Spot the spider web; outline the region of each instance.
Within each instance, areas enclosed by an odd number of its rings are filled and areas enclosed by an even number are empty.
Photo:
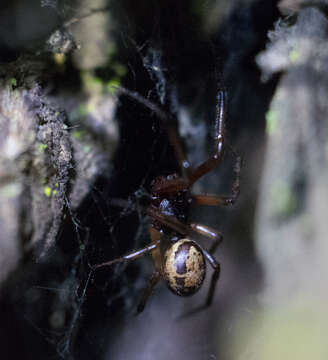
[[[73,210],[67,198],[68,219],[59,240],[59,246],[65,249],[66,245],[61,243],[75,235],[77,250],[71,260],[69,269],[66,265],[66,279],[61,283],[56,281],[54,286],[38,289],[54,293],[51,323],[64,322],[65,326],[58,326],[58,331],[46,331],[47,327],[31,320],[32,324],[45,339],[56,347],[60,357],[65,359],[84,358],[83,349],[100,347],[98,355],[104,350],[100,345],[108,338],[116,338],[115,327],[110,326],[116,314],[120,314],[123,319],[134,312],[141,290],[145,286],[152,269],[152,263],[144,259],[102,270],[94,274],[89,266],[111,259],[144,246],[150,242],[147,230],[148,219],[143,214],[144,200],[148,193],[151,181],[158,175],[166,175],[178,170],[177,160],[168,140],[167,136],[152,104],[175,116],[179,126],[178,130],[184,141],[190,161],[196,165],[206,159],[207,149],[204,143],[211,143],[209,120],[214,118],[214,105],[210,114],[203,112],[203,106],[199,105],[203,97],[201,95],[193,105],[188,98],[189,94],[181,94],[172,60],[167,59],[166,52],[162,49],[160,40],[136,43],[133,36],[129,36],[129,24],[120,32],[120,36],[133,55],[129,54],[128,64],[132,75],[127,88],[138,96],[126,94],[117,98],[117,114],[120,130],[120,143],[113,162],[113,168],[110,173],[102,175],[93,186],[88,197],[78,210]],[[102,322],[107,330],[96,338],[92,336],[95,327],[99,327]],[[56,2],[45,1],[43,6],[57,6]],[[195,190],[200,193],[206,181]],[[62,10],[61,15],[67,14]],[[186,104],[182,105],[181,98]]]
[[[70,322],[67,330],[58,347],[59,354],[64,358],[72,355],[76,334],[80,331],[84,332],[85,320],[80,315],[90,307],[94,309],[97,305],[88,300],[100,294],[107,308],[102,309],[109,315],[118,308],[121,314],[129,314],[135,312],[136,302],[150,274],[152,264],[148,261],[143,259],[102,270],[100,274],[93,274],[88,264],[94,264],[108,260],[108,256],[113,259],[123,254],[142,247],[149,243],[149,236],[147,231],[148,219],[143,215],[144,201],[148,194],[149,185],[153,178],[159,175],[171,173],[177,170],[177,165],[174,154],[168,143],[167,134],[162,131],[160,121],[150,106],[154,100],[167,107],[171,113],[179,108],[176,88],[170,82],[166,77],[167,71],[162,64],[162,54],[160,50],[148,47],[145,56],[141,50],[137,50],[143,66],[147,72],[151,86],[146,97],[141,96],[145,101],[141,104],[138,98],[129,96],[119,100],[122,107],[132,107],[135,114],[140,112],[141,129],[148,128],[148,146],[142,145],[142,150],[140,155],[140,142],[132,146],[133,140],[126,139],[124,135],[126,125],[122,124],[121,146],[116,161],[123,169],[114,175],[114,180],[109,180],[114,189],[103,190],[103,184],[96,184],[91,194],[95,215],[103,225],[103,233],[93,235],[95,224],[87,225],[85,221],[71,213],[74,230],[80,244],[80,253],[72,270],[75,274],[81,273],[76,279],[77,290]],[[206,128],[202,125],[193,125],[187,110],[183,109],[178,116],[181,121],[181,133],[191,149],[191,159],[196,161],[204,158],[204,151],[200,150],[202,146],[201,137],[205,137]],[[132,151],[137,151],[137,157],[146,157],[147,161],[136,172],[134,168],[134,158],[130,159]],[[130,173],[135,173],[137,181],[118,187],[116,181],[125,177]],[[198,136],[198,144],[193,140],[196,132]],[[104,237],[102,241],[94,240],[100,237]],[[122,116],[124,122],[130,121]],[[131,131],[138,131],[139,126]],[[94,239],[91,244],[90,238]]]
[[[69,197],[65,199],[66,209],[54,251],[44,263],[35,264],[34,258],[22,269],[27,275],[22,275],[6,300],[8,304],[15,304],[15,312],[6,314],[8,323],[19,324],[23,328],[13,327],[10,335],[12,348],[16,351],[19,337],[44,358],[54,358],[54,350],[63,359],[104,359],[155,358],[159,360],[174,356],[179,359],[215,359],[218,352],[215,337],[218,332],[231,332],[223,318],[250,282],[241,265],[250,252],[246,247],[252,242],[251,228],[253,221],[254,199],[260,171],[255,163],[256,178],[252,183],[253,192],[248,193],[248,212],[241,223],[225,209],[194,209],[190,219],[222,231],[227,239],[218,260],[223,261],[224,275],[215,300],[215,308],[186,320],[177,319],[185,310],[201,303],[206,295],[208,284],[191,299],[179,299],[159,285],[142,315],[134,317],[136,306],[153,268],[150,256],[92,273],[91,266],[120,256],[149,244],[148,221],[143,212],[151,182],[156,176],[170,174],[178,169],[177,161],[154,105],[170,115],[176,123],[192,165],[197,165],[206,159],[212,144],[212,126],[215,115],[215,98],[219,81],[215,69],[216,65],[224,74],[224,82],[229,89],[230,102],[227,134],[238,133],[239,128],[247,129],[249,141],[245,145],[247,151],[254,148],[254,137],[263,135],[263,120],[275,86],[259,85],[259,71],[254,64],[254,56],[263,47],[273,11],[256,1],[253,9],[237,1],[239,10],[225,24],[224,15],[215,16],[215,29],[211,36],[202,27],[202,5],[211,9],[211,2],[179,2],[163,1],[153,2],[102,1],[102,5],[110,4],[111,41],[116,48],[114,57],[102,68],[93,69],[91,73],[105,84],[112,79],[111,66],[114,61],[127,67],[127,73],[121,77],[121,85],[131,93],[118,92],[115,107],[120,136],[118,147],[109,165],[99,170],[82,203],[77,208]],[[228,155],[219,170],[194,185],[194,193],[225,194],[231,191],[231,162]],[[40,0],[41,5],[55,10],[62,23],[62,35],[69,34],[73,23],[102,9],[80,9],[83,14],[77,14],[70,0]],[[71,61],[69,51],[66,55],[66,67],[55,88],[67,99],[72,88],[81,93],[81,76],[86,74]],[[234,242],[228,228],[233,228],[235,238],[236,268],[231,270],[226,245]],[[85,125],[72,122],[68,129],[72,133]],[[96,129],[86,126],[87,136],[98,136]],[[48,75],[52,76],[54,70],[47,67]],[[71,172],[79,170],[76,162]],[[239,273],[229,278],[229,271]],[[225,14],[220,1],[219,12]],[[50,49],[56,53],[61,46]]]

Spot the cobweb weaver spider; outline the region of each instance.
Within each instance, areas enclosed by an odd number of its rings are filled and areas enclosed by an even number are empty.
[[[126,89],[120,88],[121,92],[135,98],[157,114],[166,130],[170,141],[180,165],[181,176],[176,173],[155,178],[151,184],[150,203],[145,212],[150,218],[149,230],[151,241],[150,245],[113,260],[94,265],[93,270],[136,259],[148,253],[152,254],[155,270],[150,279],[148,287],[144,291],[137,309],[138,312],[142,312],[153,289],[160,279],[164,279],[169,289],[175,294],[181,296],[187,296],[192,295],[200,289],[206,274],[206,259],[214,270],[205,306],[211,305],[216,285],[220,275],[220,265],[212,255],[224,238],[221,233],[207,226],[196,223],[187,223],[187,218],[191,205],[225,206],[234,204],[240,194],[240,180],[241,158],[231,150],[235,158],[235,164],[233,169],[234,177],[231,196],[203,195],[191,195],[191,189],[194,183],[221,163],[225,149],[224,136],[226,113],[226,91],[219,91],[217,97],[217,114],[215,124],[215,149],[213,154],[204,162],[193,170],[183,151],[180,138],[175,128],[168,120],[168,116],[153,104]],[[205,249],[193,239],[200,235],[214,241],[209,250]]]

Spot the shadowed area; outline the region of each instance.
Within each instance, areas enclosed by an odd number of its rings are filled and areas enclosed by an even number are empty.
[[[323,336],[326,332],[327,262],[327,117],[327,6],[324,0],[303,5],[298,1],[237,0],[203,1],[91,1],[47,0],[26,2],[15,0],[0,4],[0,356],[4,359],[180,359],[323,359],[327,351]],[[150,256],[95,269],[95,265],[113,260],[150,244],[149,225],[156,213],[149,210],[150,194],[162,187],[162,180],[152,183],[158,176],[166,177],[176,173],[183,176],[171,185],[184,191],[178,196],[163,198],[163,191],[153,202],[167,216],[176,215],[180,221],[193,224],[193,236],[203,249],[216,248],[213,239],[220,243],[213,255],[222,268],[211,306],[204,308],[216,264],[207,265],[207,276],[200,290],[192,298],[175,296],[162,280],[155,286],[143,312],[135,317],[138,303],[148,282],[155,285],[159,279]],[[218,167],[195,183],[192,190],[197,196],[190,210],[185,180],[190,168],[196,168],[221,146],[217,134],[217,101],[228,105],[224,132],[226,150]],[[181,275],[188,274],[187,246],[174,270]],[[206,202],[225,203],[212,195],[232,195],[231,207],[204,206]],[[172,227],[184,237],[185,227],[167,220],[165,233],[172,235]],[[181,149],[175,147],[174,132],[169,129],[176,129],[181,138]],[[240,197],[235,179],[241,163]],[[212,159],[194,175],[195,180],[206,170]],[[236,150],[242,157],[236,166]]]

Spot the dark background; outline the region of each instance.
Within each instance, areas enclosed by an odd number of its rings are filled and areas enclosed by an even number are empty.
[[[324,213],[320,199],[326,197],[325,146],[325,50],[324,41],[327,33],[325,1],[304,6],[299,2],[253,1],[83,1],[49,1],[2,2],[0,9],[0,44],[1,78],[0,134],[3,138],[0,172],[2,205],[0,212],[2,267],[0,302],[0,351],[2,359],[91,359],[200,359],[275,358],[275,348],[286,349],[274,336],[276,328],[272,318],[283,319],[286,309],[298,309],[310,291],[307,278],[298,277],[305,259],[311,258],[312,278],[325,279],[325,266],[316,254],[324,254]],[[152,271],[150,256],[91,274],[89,265],[112,259],[148,244],[147,219],[142,212],[142,204],[154,177],[177,171],[178,165],[156,113],[136,99],[112,90],[117,83],[162,108],[175,118],[191,163],[197,165],[212,152],[217,91],[225,88],[228,95],[226,140],[243,158],[240,199],[232,208],[193,208],[189,218],[219,230],[224,234],[224,242],[214,255],[223,267],[212,308],[190,314],[206,297],[209,282],[192,298],[178,298],[168,291],[163,283],[158,285],[143,314],[135,315],[138,299]],[[229,194],[232,180],[233,157],[227,150],[222,165],[194,186],[194,193]],[[8,146],[13,143],[25,146],[19,155],[11,158]],[[288,326],[305,317],[296,315],[278,333],[290,335]],[[319,281],[315,298],[320,303],[324,297],[324,284]],[[265,341],[261,340],[258,319],[268,326]],[[23,190],[9,197],[10,184],[19,184]],[[19,128],[24,123],[32,124],[24,136]],[[45,151],[35,151],[35,145],[43,141]],[[30,134],[37,134],[30,146],[26,140]],[[288,303],[289,299],[302,299],[295,306]],[[117,207],[112,203],[122,200],[123,206]],[[291,330],[298,340],[303,335]],[[47,180],[40,189],[41,176]],[[53,134],[50,140],[42,133]],[[299,358],[297,352],[288,359]],[[18,130],[11,126],[16,121]]]

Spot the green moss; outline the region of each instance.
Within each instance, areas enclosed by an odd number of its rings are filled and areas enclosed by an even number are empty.
[[[51,187],[46,185],[45,187],[44,185],[44,194],[48,197],[52,197],[50,196],[55,195],[57,194],[57,190],[56,189],[52,189]]]
[[[113,78],[109,81],[106,83],[106,88],[108,92],[113,94],[117,91],[117,87],[121,86],[120,85],[120,79],[116,77]]]
[[[272,188],[271,197],[274,206],[274,210],[277,215],[288,215],[294,212],[297,206],[297,200],[296,196],[292,190],[292,189],[287,183],[281,182],[275,183]]]
[[[110,61],[109,66],[114,75],[109,81],[105,82],[100,78],[96,76],[90,71],[85,71],[81,73],[81,78],[83,85],[84,89],[89,92],[95,94],[99,94],[105,91],[112,93],[116,91],[115,87],[120,86],[121,78],[125,76],[128,70],[126,66],[116,61]]]
[[[81,130],[76,130],[72,132],[72,136],[76,139],[78,140],[82,140],[83,139],[85,135],[85,131]]]
[[[269,110],[266,114],[266,133],[269,135],[271,135],[277,132],[278,126],[278,116],[279,118],[278,111],[276,110]]]
[[[94,113],[96,110],[95,104],[93,103],[86,103],[88,104],[83,104],[79,105],[78,112],[80,117],[85,117],[86,115]]]
[[[101,79],[93,75],[93,73],[89,71],[85,71],[81,73],[81,78],[84,89],[92,93],[101,93],[103,89],[103,83]]]
[[[89,102],[86,107],[87,107],[87,113],[90,114],[94,113],[96,111],[96,107],[95,103],[93,103]]]
[[[42,152],[46,149],[47,149],[48,145],[43,143],[39,144],[39,151]]]
[[[9,81],[9,85],[12,87],[17,87],[17,79],[15,78],[10,78]]]
[[[44,189],[44,194],[48,197],[50,197],[52,195],[52,191],[51,187],[47,186],[45,186]]]
[[[301,55],[299,51],[295,49],[294,49],[290,51],[289,55],[289,59],[292,64],[297,64],[299,61],[301,57]]]

